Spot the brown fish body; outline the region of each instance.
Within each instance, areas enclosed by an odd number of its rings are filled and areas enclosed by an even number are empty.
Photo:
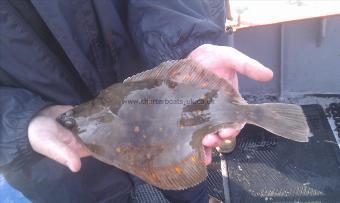
[[[277,104],[247,105],[238,93],[232,88],[230,84],[207,71],[193,65],[191,60],[162,65],[154,70],[136,75],[123,83],[115,84],[103,90],[97,98],[86,103],[80,105],[59,117],[59,121],[64,124],[71,119],[74,124],[72,131],[91,152],[94,157],[106,163],[113,165],[137,176],[149,183],[164,189],[184,189],[196,185],[207,177],[207,172],[203,159],[203,148],[201,142],[204,135],[215,132],[224,127],[236,127],[248,122],[264,127],[268,130],[285,137],[299,141],[306,141],[308,134],[307,125],[300,108],[294,105]],[[293,122],[289,122],[285,127],[290,127],[292,131],[300,131],[295,134],[279,125],[288,121],[279,121],[284,119],[287,111],[293,114]]]

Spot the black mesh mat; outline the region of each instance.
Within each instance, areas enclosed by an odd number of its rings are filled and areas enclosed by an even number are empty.
[[[243,130],[237,140],[237,147],[233,153],[226,155],[229,179],[228,178],[231,202],[336,202],[340,202],[340,166],[337,161],[333,147],[334,143],[331,138],[333,135],[321,106],[317,105],[307,105],[302,107],[307,115],[309,125],[314,136],[311,138],[309,143],[299,143],[287,140],[274,135],[260,128],[249,125]]]
[[[132,202],[135,203],[170,203],[158,189],[148,184],[141,184],[136,187],[134,192],[132,195]]]

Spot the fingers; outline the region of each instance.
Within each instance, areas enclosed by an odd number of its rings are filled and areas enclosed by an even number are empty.
[[[67,145],[70,149],[77,154],[79,158],[90,156],[90,153],[88,149],[75,138],[71,132],[67,129],[58,124],[60,134],[57,139]]]
[[[204,161],[206,165],[209,165],[211,163],[212,159],[212,148],[210,147],[204,147],[204,154],[205,152]]]
[[[50,142],[47,142],[46,145],[49,148],[42,149],[42,153],[46,156],[66,166],[73,172],[77,172],[79,171],[81,167],[81,163],[80,158],[70,147],[63,143],[57,140],[50,140]]]
[[[222,139],[218,136],[215,134],[209,134],[205,136],[202,141],[202,144],[207,147],[215,147],[219,145],[222,141]]]
[[[75,142],[75,139],[70,131],[59,131],[62,127],[57,124],[55,120],[47,117],[42,116],[38,116],[31,121],[28,128],[28,135],[29,141],[33,149],[37,152],[64,165],[68,167],[71,171],[76,172],[80,170],[81,164],[80,157],[77,152],[71,147],[68,144]]]
[[[221,49],[220,59],[218,60],[223,60],[226,67],[230,67],[236,71],[252,79],[259,81],[267,81],[271,80],[273,76],[273,72],[268,68],[263,65],[257,61],[249,57],[237,50],[229,47],[220,47]]]
[[[204,155],[204,161],[206,165],[210,164],[212,159],[212,154],[211,156],[212,150],[212,148],[215,147],[219,146],[220,144],[223,140],[216,134],[208,134],[203,138],[202,142],[204,149],[205,154]]]
[[[230,73],[230,69],[232,69],[239,73],[248,77],[255,80],[262,81],[267,81],[271,80],[273,76],[273,72],[268,68],[263,65],[257,61],[249,57],[237,50],[233,48],[224,46],[218,46],[206,44],[195,49],[195,50],[188,56],[198,61],[203,65],[210,68],[217,74],[227,78],[227,79],[231,79],[233,73]]]
[[[42,132],[37,136],[31,136],[29,137],[32,148],[37,152],[66,166],[73,172],[75,172],[79,171],[81,167],[81,163],[80,158],[70,147],[61,141],[57,139],[48,132],[44,133]]]
[[[241,127],[239,128],[225,128],[218,131],[218,133],[214,133],[206,135],[203,139],[202,142],[203,145],[207,147],[216,147],[222,143],[223,141],[224,140],[232,138],[236,136],[240,133],[241,129]]]
[[[239,134],[241,130],[240,129],[230,128],[223,128],[225,129],[221,129],[218,133],[219,137],[223,140],[228,139],[235,137]]]
[[[204,145],[205,159],[205,163],[206,165],[210,164],[212,159],[211,154],[213,146],[214,147],[218,147],[223,141],[224,140],[230,139],[237,136],[240,132],[242,128],[245,125],[241,125],[241,126],[234,128],[225,128],[218,131],[218,133],[209,134],[204,137],[202,141],[203,147]]]

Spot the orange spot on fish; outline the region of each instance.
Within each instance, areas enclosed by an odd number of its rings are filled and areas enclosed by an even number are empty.
[[[171,74],[172,78],[173,77],[179,74],[177,71],[173,71]]]
[[[193,163],[196,163],[197,162],[197,158],[194,156],[192,156],[191,159]]]
[[[151,178],[153,179],[157,179],[157,177],[155,173],[151,173]]]
[[[188,75],[189,76],[185,76],[184,80],[191,81],[192,80],[192,76]]]
[[[206,82],[205,82],[201,84],[201,87],[205,88],[208,87],[208,83]]]
[[[175,167],[175,170],[177,174],[181,174],[183,170],[181,170],[183,169],[179,167]]]
[[[140,127],[139,126],[135,126],[133,131],[136,133],[138,133],[140,131]]]

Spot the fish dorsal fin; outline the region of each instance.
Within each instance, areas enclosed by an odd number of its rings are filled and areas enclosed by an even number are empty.
[[[128,78],[124,80],[124,83],[136,81],[151,79],[170,80],[178,83],[191,84],[196,85],[200,87],[214,90],[218,90],[222,89],[225,93],[235,97],[236,98],[241,98],[241,97],[238,91],[234,89],[230,82],[218,76],[192,59],[183,59],[179,60],[172,60],[164,62],[152,69],[139,73]]]

